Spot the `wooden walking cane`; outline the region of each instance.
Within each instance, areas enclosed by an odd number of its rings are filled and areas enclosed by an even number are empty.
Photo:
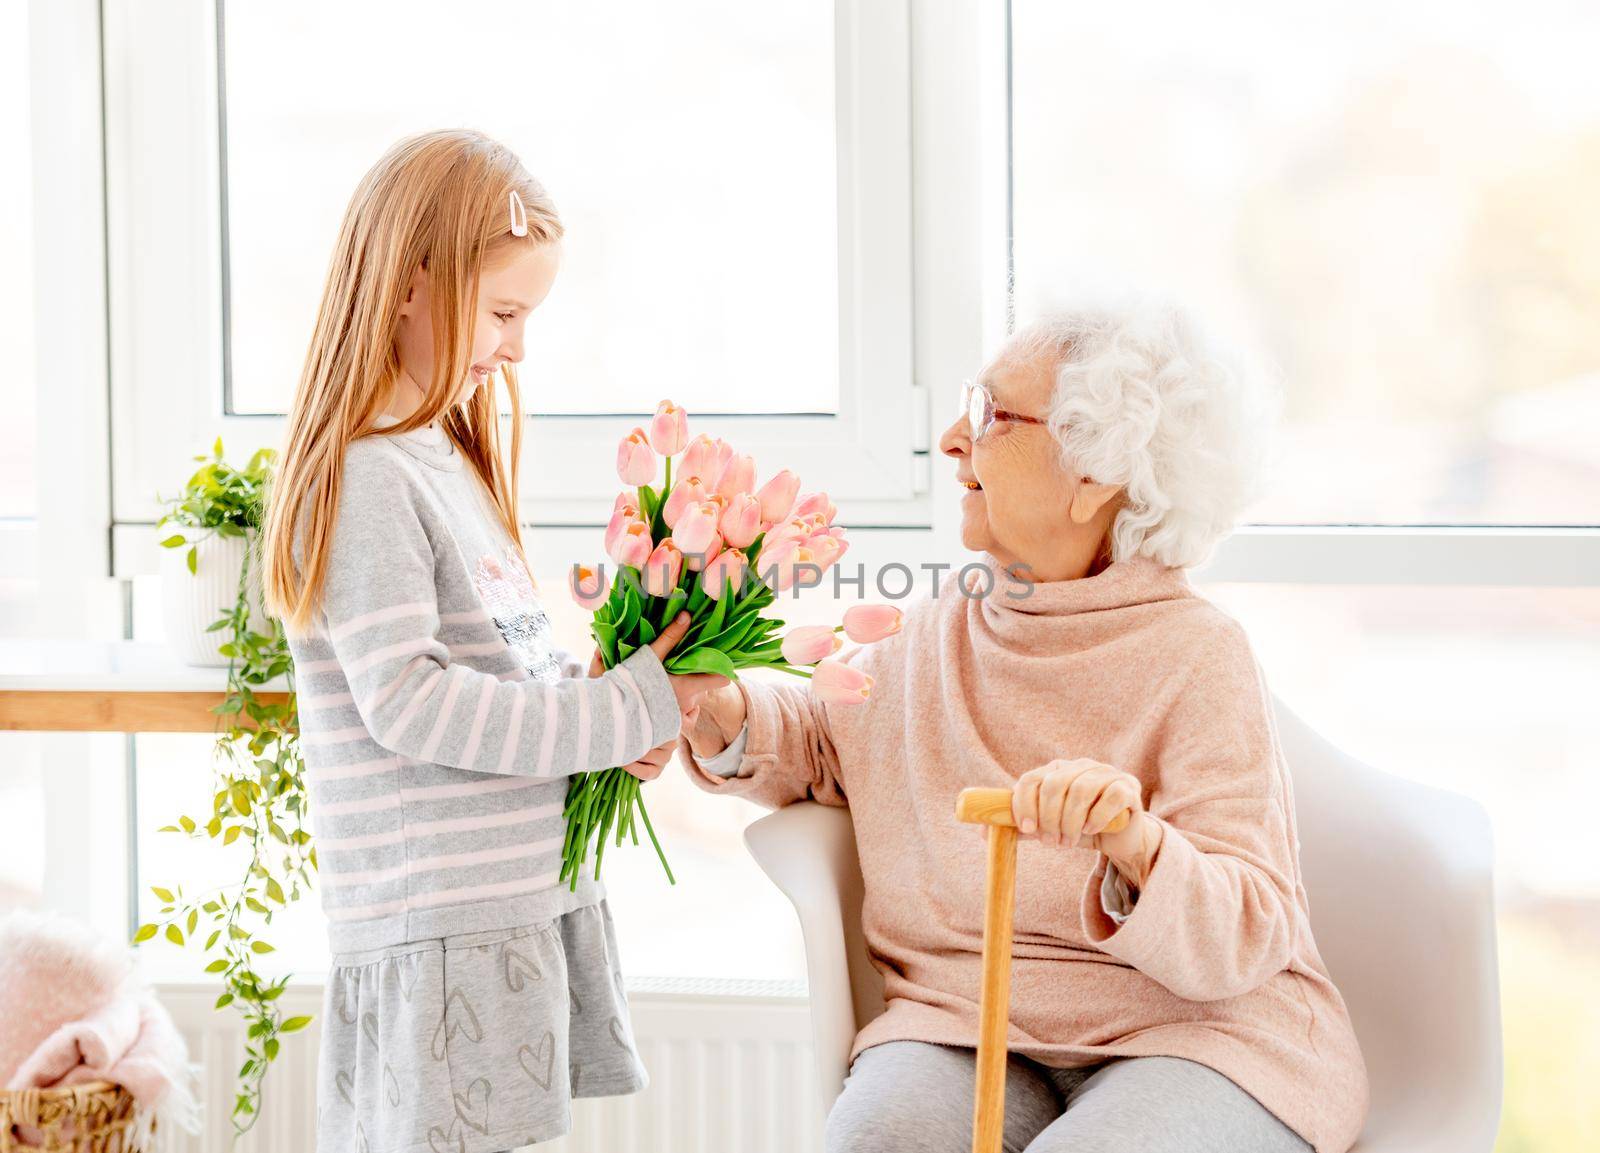
[[[1017,833],[1011,811],[1012,790],[1001,788],[967,788],[958,795],[955,814],[960,822],[988,824],[988,839],[979,1034],[977,1051],[972,1153],[1001,1153],[1004,1121],[1010,970],[1015,890]],[[1116,833],[1126,826],[1131,816],[1125,812],[1112,819],[1103,831]]]

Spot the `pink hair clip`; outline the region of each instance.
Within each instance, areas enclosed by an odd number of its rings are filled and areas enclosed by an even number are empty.
[[[527,216],[524,204],[516,190],[512,189],[509,194],[510,231],[514,236],[523,237],[528,234]]]

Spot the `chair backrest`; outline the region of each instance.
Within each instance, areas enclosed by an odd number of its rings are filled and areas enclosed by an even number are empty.
[[[1335,748],[1279,702],[1276,718],[1294,795],[1303,878],[1319,951],[1350,1012],[1367,1065],[1373,1094],[1367,1132],[1383,1135],[1385,1145],[1415,1139],[1414,1147],[1490,1150],[1495,1140],[1501,1097],[1501,1043],[1492,879],[1492,835],[1482,807],[1462,796],[1422,785],[1373,769]]]
[[[1364,1139],[1359,1150],[1414,1147],[1489,1150],[1498,1124],[1501,1083],[1500,1028],[1493,912],[1491,836],[1482,808],[1463,797],[1384,774],[1338,751],[1280,704],[1276,718],[1294,790],[1302,872],[1319,949],[1348,1006],[1371,1075],[1372,1106],[1367,1133],[1385,1135],[1378,1144]],[[881,975],[872,967],[861,934],[862,881],[848,811],[809,803],[790,806],[753,823],[744,834],[755,859],[797,908],[807,953],[819,1102],[826,1112],[841,1089],[855,1032],[884,1009]]]

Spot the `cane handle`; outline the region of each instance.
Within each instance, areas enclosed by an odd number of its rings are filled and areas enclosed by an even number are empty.
[[[1005,827],[1015,827],[1011,806],[1013,790],[1001,788],[968,788],[961,791],[957,799],[956,814],[959,821]],[[1110,821],[1101,832],[1114,834],[1125,828],[1131,819],[1131,811],[1125,810]]]

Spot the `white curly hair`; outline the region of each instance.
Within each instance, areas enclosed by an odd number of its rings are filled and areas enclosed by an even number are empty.
[[[1190,567],[1203,562],[1231,531],[1259,488],[1277,397],[1263,373],[1209,336],[1187,312],[1170,303],[1137,302],[1113,307],[1081,308],[1052,313],[1019,330],[1002,350],[1001,359],[1032,363],[1046,356],[1055,363],[1055,384],[1047,419],[1070,472],[1123,487],[1127,498],[1110,531],[1113,562],[1144,554],[1172,567]]]

